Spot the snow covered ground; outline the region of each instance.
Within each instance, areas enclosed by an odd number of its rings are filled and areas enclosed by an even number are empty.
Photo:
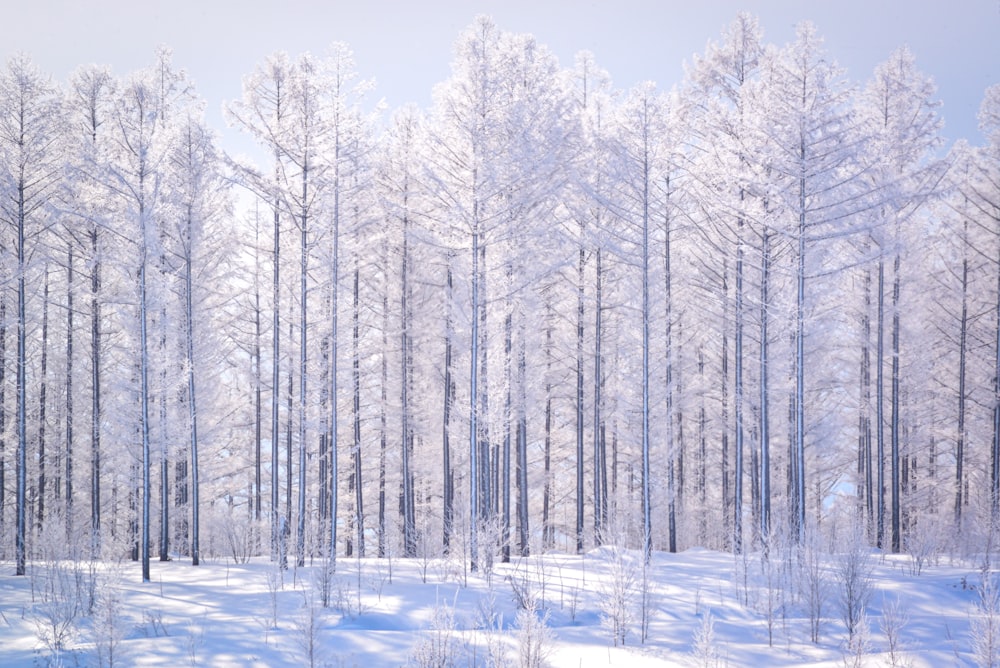
[[[522,652],[533,648],[551,666],[976,666],[974,630],[990,620],[1000,645],[1000,605],[983,612],[978,563],[943,560],[917,570],[910,557],[863,552],[852,561],[844,555],[812,561],[785,554],[765,560],[698,549],[675,555],[656,553],[648,570],[645,598],[641,555],[605,547],[581,556],[553,554],[496,565],[490,575],[466,573],[460,561],[341,558],[328,584],[329,606],[323,608],[324,570],[319,563],[281,573],[265,557],[243,565],[219,557],[194,568],[186,561],[152,562],[152,583],[141,584],[138,564],[33,563],[28,577],[14,577],[11,563],[0,563],[0,666],[67,665],[177,666],[280,666],[525,665]],[[848,642],[843,618],[845,583],[850,564],[858,565],[855,591],[867,605],[853,643]],[[811,642],[810,609],[819,608],[818,644]],[[535,612],[518,614],[519,602],[534,602]],[[624,646],[615,646],[615,620],[624,634]],[[644,597],[649,627],[642,642]]]

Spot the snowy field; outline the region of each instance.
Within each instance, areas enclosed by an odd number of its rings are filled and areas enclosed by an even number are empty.
[[[580,557],[553,554],[494,566],[490,575],[466,573],[458,560],[338,559],[335,575],[326,579],[319,563],[281,573],[266,558],[239,565],[228,559],[211,559],[194,568],[186,561],[152,562],[152,582],[141,584],[138,564],[32,563],[27,577],[14,577],[12,563],[0,564],[0,666],[70,665],[175,666],[486,666],[490,665],[613,666],[976,666],[984,650],[984,633],[1000,628],[998,605],[984,605],[978,563],[943,560],[918,566],[910,556],[882,556],[864,549],[821,559],[786,553],[765,561],[753,553],[745,558],[699,549],[675,555],[656,553],[645,575],[639,555],[604,547]],[[845,597],[853,600],[857,629],[852,642],[847,637]],[[325,588],[329,606],[321,605]]]

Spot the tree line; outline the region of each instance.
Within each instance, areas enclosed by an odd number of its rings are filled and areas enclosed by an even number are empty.
[[[807,22],[784,47],[766,43],[756,18],[742,13],[689,65],[684,81],[668,93],[648,83],[619,91],[589,53],[565,68],[529,35],[507,33],[481,16],[455,42],[451,76],[436,87],[429,110],[408,106],[385,114],[343,43],[321,56],[272,54],[245,76],[242,97],[224,105],[229,124],[255,139],[263,157],[259,164],[228,156],[202,118],[204,103],[162,47],[149,67],[124,77],[88,65],[60,86],[19,55],[0,74],[0,264],[0,552],[22,575],[31,557],[131,555],[147,580],[152,549],[163,560],[231,550],[296,562],[341,556],[460,554],[472,570],[535,551],[581,551],[605,543],[674,551],[697,545],[740,552],[781,536],[797,542],[826,522],[861,522],[872,545],[897,552],[931,534],[970,539],[997,522],[1000,506],[1000,86],[987,89],[980,116],[985,145],[944,147],[934,86],[906,48],[894,51],[861,86],[847,81]]]

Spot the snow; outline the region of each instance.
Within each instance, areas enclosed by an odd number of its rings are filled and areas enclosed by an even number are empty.
[[[72,562],[29,563],[29,576],[0,575],[0,666],[59,665],[98,665],[96,638],[108,636],[109,627],[82,613],[75,617],[73,633],[60,657],[41,640],[39,621],[44,618],[46,590],[75,591],[73,583],[87,581],[93,565],[98,582],[119,582],[117,612],[121,641],[114,654],[117,666],[259,666],[310,665],[307,638],[316,638],[313,665],[376,667],[418,665],[428,652],[448,650],[455,665],[489,665],[491,654],[503,653],[507,665],[518,665],[519,632],[515,591],[536,601],[549,629],[548,664],[554,666],[854,666],[839,608],[836,558],[825,557],[822,566],[827,586],[819,644],[810,643],[808,615],[800,596],[789,593],[774,615],[773,646],[768,646],[766,591],[758,554],[745,558],[697,548],[678,554],[655,553],[649,567],[650,611],[648,639],[641,643],[641,554],[602,547],[581,556],[553,554],[496,565],[490,575],[466,573],[458,560],[339,558],[331,589],[331,606],[320,606],[321,562],[281,573],[264,557],[242,565],[223,558],[204,558],[198,568],[185,561],[152,562],[152,582],[142,584],[137,563],[79,564],[75,580]],[[978,599],[979,565],[971,560],[942,560],[917,574],[910,557],[870,553],[872,591],[867,611],[868,643],[861,666],[908,665],[916,667],[975,665],[971,630]],[[615,648],[607,619],[615,583],[629,578],[626,646]],[[902,656],[889,656],[883,611],[899,600]],[[785,592],[795,591],[794,576],[785,577]],[[13,573],[13,564],[0,562],[3,573]],[[272,620],[272,588],[278,621]],[[112,584],[97,593],[115,593]]]

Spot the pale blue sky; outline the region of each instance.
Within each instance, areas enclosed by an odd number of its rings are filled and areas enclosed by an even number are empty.
[[[919,67],[937,81],[949,141],[963,136],[980,143],[975,117],[986,86],[1000,82],[1000,0],[689,0],[685,2],[629,0],[536,0],[400,2],[352,0],[175,0],[169,3],[138,0],[21,0],[3,9],[4,33],[0,48],[4,60],[18,50],[28,52],[39,66],[61,81],[78,65],[92,62],[111,65],[119,75],[150,63],[155,45],[166,44],[174,50],[174,64],[186,70],[207,102],[209,122],[222,132],[222,102],[240,96],[241,78],[272,51],[322,53],[332,41],[345,41],[353,48],[360,75],[377,80],[376,94],[394,108],[408,101],[427,107],[433,85],[448,76],[452,43],[478,13],[491,14],[502,30],[532,33],[568,66],[577,50],[589,49],[621,89],[648,78],[668,90],[682,79],[684,62],[703,49],[741,9],[759,16],[767,41],[783,45],[794,37],[794,25],[805,18],[814,21],[825,40],[829,55],[847,69],[851,81],[863,82],[877,64],[904,43],[915,53]]]

